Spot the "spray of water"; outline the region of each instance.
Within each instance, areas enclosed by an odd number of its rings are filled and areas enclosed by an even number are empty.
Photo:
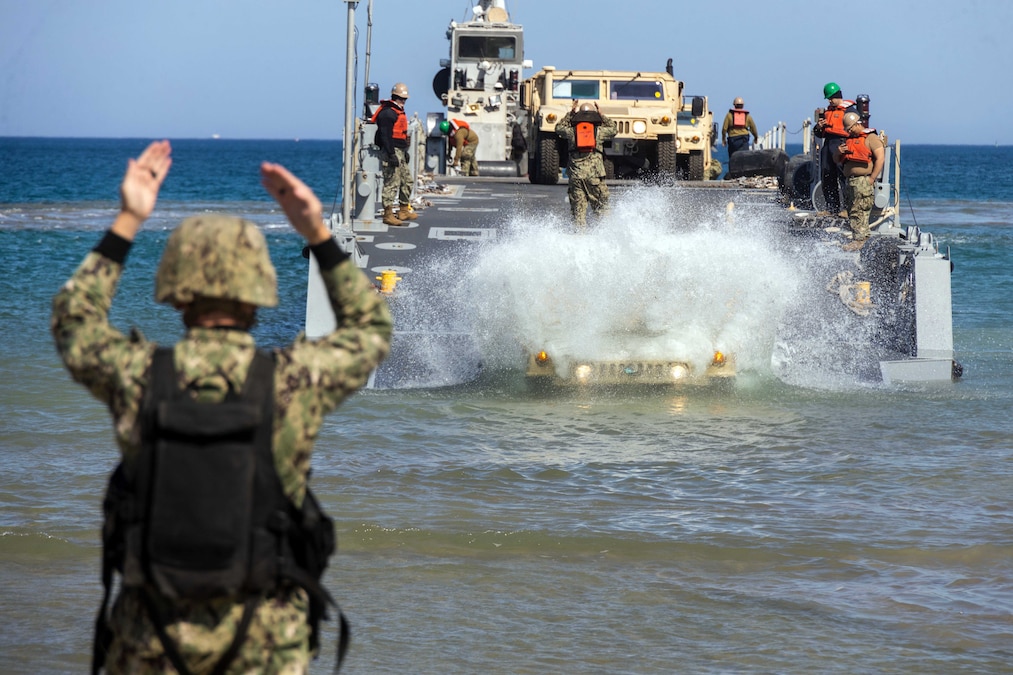
[[[501,366],[518,365],[518,351],[546,349],[561,369],[575,360],[670,359],[686,361],[701,372],[710,362],[716,348],[734,356],[739,370],[769,370],[779,319],[802,281],[798,268],[779,249],[770,224],[741,212],[731,219],[724,209],[694,204],[686,191],[644,186],[613,196],[612,210],[584,232],[575,232],[570,222],[533,214],[516,217],[502,229],[499,240],[483,249],[465,283],[474,331],[487,364]]]

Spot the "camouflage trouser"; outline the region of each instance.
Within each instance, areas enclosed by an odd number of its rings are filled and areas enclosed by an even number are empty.
[[[586,215],[589,204],[596,214],[607,212],[610,194],[607,186],[601,178],[586,178],[582,179],[571,176],[569,181],[568,192],[573,218],[578,225],[582,226],[586,225]]]
[[[874,190],[868,176],[852,176],[847,179],[845,196],[850,226],[855,240],[865,240],[870,236],[869,219],[874,202]]]
[[[226,672],[230,674],[255,672],[291,675],[308,673],[310,657],[309,646],[308,601],[305,591],[293,590],[280,597],[263,599],[255,611],[246,638]],[[176,617],[165,628],[192,672],[208,672],[232,642],[243,611],[243,604],[224,600],[165,607],[165,614]],[[128,673],[143,675],[176,672],[164,652],[148,613],[137,591],[129,589],[120,594],[113,607],[109,625],[115,635],[106,659],[106,672],[111,674]]]
[[[478,163],[475,159],[475,154],[477,149],[477,145],[466,145],[461,149],[460,157],[456,158],[459,162],[461,175],[475,176],[479,175]]]
[[[412,184],[412,174],[410,166],[410,158],[407,149],[395,148],[396,155],[400,161],[396,166],[385,153],[381,152],[383,184],[381,195],[383,208],[397,204],[407,205],[411,202]]]

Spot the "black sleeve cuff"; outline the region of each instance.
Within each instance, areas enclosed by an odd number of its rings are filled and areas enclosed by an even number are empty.
[[[309,246],[321,269],[326,271],[332,269],[349,258],[350,256],[341,249],[333,237],[318,244]]]
[[[111,231],[107,231],[102,239],[99,243],[93,250],[116,263],[123,264],[132,245],[132,241],[125,239]]]

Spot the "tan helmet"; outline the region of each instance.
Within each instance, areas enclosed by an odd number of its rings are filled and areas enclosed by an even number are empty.
[[[197,297],[225,299],[271,308],[278,304],[276,272],[271,262],[265,238],[255,223],[237,217],[222,215],[202,215],[185,219],[169,236],[157,271],[155,293],[158,302],[179,306],[193,302]]]
[[[577,110],[580,112],[592,112],[595,110],[594,106],[590,103],[582,103]]]
[[[392,96],[397,96],[403,99],[408,99],[409,95],[408,88],[404,83],[398,82],[393,87],[391,93]]]
[[[859,114],[854,112],[847,112],[844,116],[842,121],[844,129],[848,130],[854,125],[859,123],[861,119]]]
[[[733,106],[738,107],[740,107],[744,105],[744,100],[740,97],[736,97],[733,102]]]

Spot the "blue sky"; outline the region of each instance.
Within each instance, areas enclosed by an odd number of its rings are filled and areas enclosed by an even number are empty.
[[[662,70],[669,56],[688,93],[708,95],[718,121],[735,96],[743,97],[762,131],[783,120],[795,132],[820,103],[824,83],[838,81],[848,99],[862,93],[872,96],[872,123],[905,143],[1013,144],[1011,73],[1013,69],[1013,3],[1009,0],[888,0],[848,3],[723,0],[717,3],[676,0],[643,0],[628,3],[600,0],[506,0],[513,19],[525,26],[527,56],[539,67]],[[337,0],[0,0],[0,136],[71,136],[169,138],[339,138],[342,131],[347,3]],[[386,95],[395,80],[410,86],[409,113],[441,110],[431,82],[449,48],[444,34],[450,20],[464,20],[472,3],[465,0],[374,0],[371,77]],[[358,3],[360,90],[364,55],[367,0]],[[834,20],[819,20],[821,7],[834,9]]]

